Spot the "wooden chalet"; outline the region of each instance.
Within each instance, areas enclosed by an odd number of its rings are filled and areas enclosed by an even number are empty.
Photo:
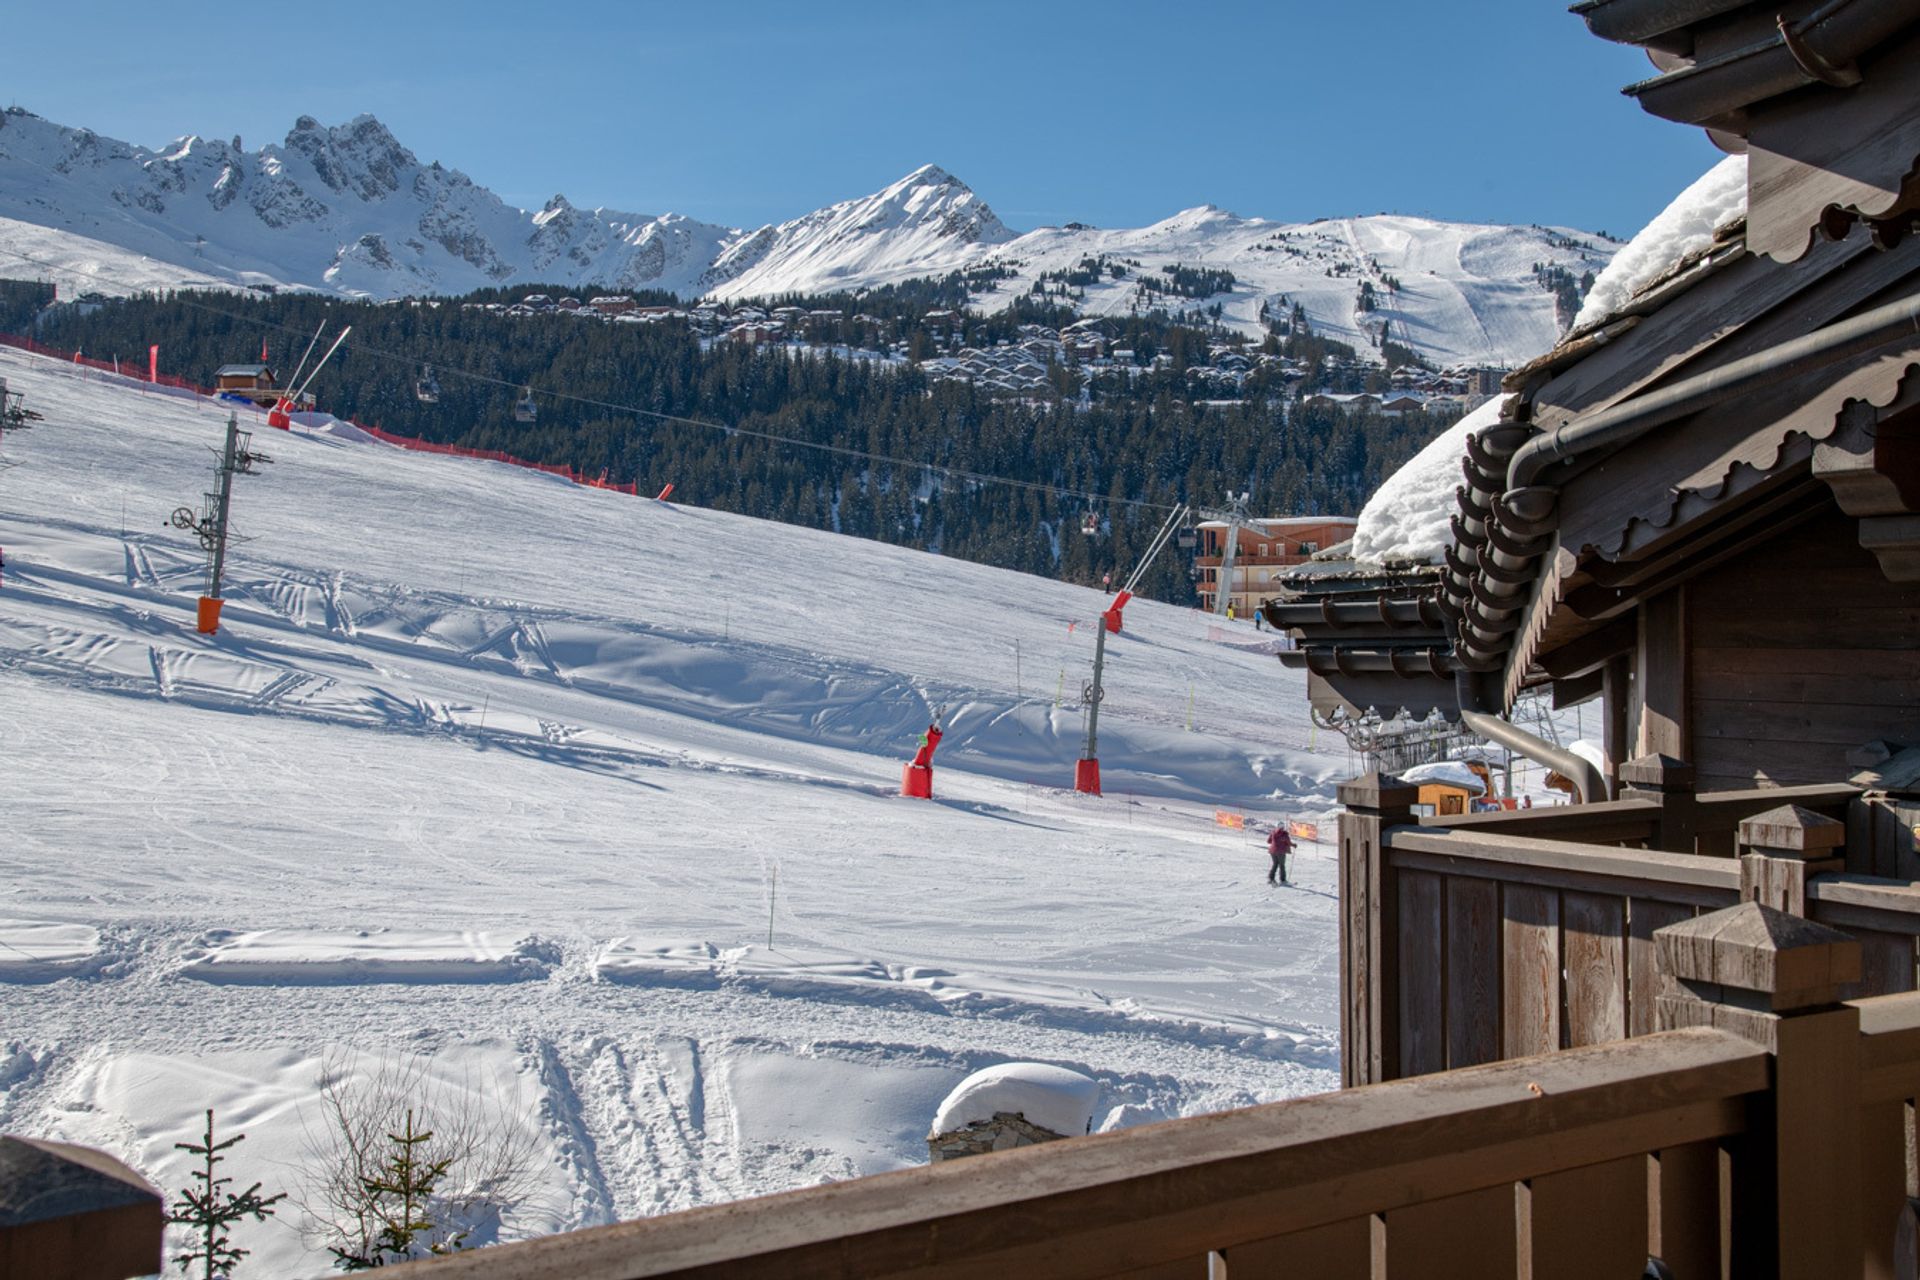
[[[270,408],[281,399],[291,394],[290,390],[281,387],[274,371],[264,363],[222,365],[215,372],[215,393],[222,398],[246,400],[264,408]],[[311,407],[314,401],[310,393],[300,396],[300,408]]]
[[[1597,35],[1646,47],[1657,73],[1628,91],[1650,112],[1698,127],[1749,156],[1747,218],[1591,328],[1508,378],[1506,416],[1467,446],[1446,562],[1335,573],[1267,616],[1296,633],[1315,699],[1329,706],[1436,711],[1555,765],[1551,748],[1503,719],[1520,690],[1546,686],[1562,704],[1596,698],[1608,722],[1604,768],[1583,767],[1581,805],[1420,817],[1415,786],[1374,774],[1340,788],[1342,1090],[1320,1096],[1159,1123],[405,1264],[403,1274],[447,1280],[807,1277],[1423,1280],[1428,1277],[1877,1279],[1920,1275],[1920,992],[1914,990],[1920,919],[1920,682],[1920,236],[1920,0],[1586,0],[1576,10]]]

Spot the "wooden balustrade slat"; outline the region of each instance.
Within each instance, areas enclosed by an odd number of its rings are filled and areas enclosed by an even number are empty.
[[[1548,1053],[1562,1048],[1559,895],[1552,889],[1509,883],[1502,887],[1503,940],[1502,992],[1503,1052],[1508,1059]]]
[[[1446,1040],[1443,954],[1444,928],[1441,878],[1433,873],[1412,871],[1401,873],[1397,890],[1400,972],[1398,1011],[1400,1056],[1397,1075],[1412,1076],[1446,1069]]]
[[[1695,913],[1694,907],[1635,896],[1628,901],[1628,945],[1627,998],[1629,1017],[1628,1035],[1645,1035],[1657,1030],[1657,999],[1662,985],[1657,950],[1652,935],[1656,930],[1691,919]]]
[[[1525,1186],[1523,1199],[1527,1216],[1527,1238],[1531,1280],[1611,1280],[1638,1275],[1649,1255],[1647,1156],[1636,1156],[1531,1179]]]
[[[1894,1241],[1899,1221],[1906,1204],[1906,1167],[1908,1108],[1904,1099],[1865,1103],[1860,1110],[1861,1230],[1865,1248],[1866,1274],[1869,1280],[1892,1280],[1894,1273]]]
[[[1462,1263],[1470,1258],[1474,1274],[1490,1277],[1514,1276],[1517,1272],[1516,1188],[1511,1185],[1501,1185],[1470,1193],[1444,1197],[1386,1213],[1381,1271],[1397,1280],[1453,1280],[1461,1274]]]
[[[1446,915],[1446,1012],[1448,1067],[1455,1068],[1495,1061],[1501,1056],[1501,927],[1498,885],[1489,880],[1449,876],[1445,883]]]
[[[1628,985],[1625,960],[1625,901],[1619,897],[1570,892],[1562,894],[1563,944],[1565,953],[1567,1042],[1576,1047],[1626,1037]]]
[[[1718,1142],[1701,1142],[1664,1148],[1650,1157],[1648,1253],[1666,1263],[1676,1277],[1716,1277],[1722,1274],[1721,1261],[1725,1254],[1728,1216],[1722,1188],[1722,1154]]]
[[[1183,1258],[1146,1267],[1112,1273],[1108,1280],[1210,1280],[1210,1264],[1206,1254],[1195,1258]]]
[[[1769,1087],[1768,1055],[1756,1045],[1722,1031],[1695,1029],[1099,1135],[571,1233],[406,1265],[430,1280],[631,1280],[667,1276],[758,1280],[909,1275],[926,1280],[1005,1280],[1012,1275],[1098,1278],[1313,1228],[1487,1188],[1510,1194],[1514,1180],[1743,1131],[1750,1096]]]
[[[1311,1277],[1315,1280],[1372,1280],[1375,1219],[1368,1215],[1289,1235],[1254,1241],[1225,1250],[1226,1280],[1268,1280],[1288,1276]]]

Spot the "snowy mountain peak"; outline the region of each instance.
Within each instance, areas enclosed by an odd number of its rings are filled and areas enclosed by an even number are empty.
[[[331,127],[303,114],[281,143],[248,153],[241,144],[188,134],[155,151],[50,122],[16,107],[0,115],[0,244],[55,259],[62,292],[135,290],[214,281],[304,287],[377,297],[462,292],[516,281],[572,289],[653,289],[723,300],[869,288],[990,267],[995,278],[977,286],[973,305],[996,310],[1039,287],[1087,316],[1207,308],[1228,325],[1257,335],[1299,307],[1315,332],[1378,354],[1390,336],[1441,363],[1516,364],[1552,346],[1570,318],[1554,291],[1552,271],[1577,279],[1604,266],[1618,245],[1566,228],[1465,225],[1390,214],[1282,225],[1202,204],[1140,229],[1098,229],[1077,223],[1017,233],[967,184],[939,165],[925,164],[875,192],[750,232],[684,217],[579,208],[558,193],[533,213],[512,207],[456,169],[421,161],[371,114]],[[1058,283],[1092,257],[1122,268],[1068,289]]]

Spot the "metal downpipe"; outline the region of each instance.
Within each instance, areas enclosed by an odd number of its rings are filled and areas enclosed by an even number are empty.
[[[1543,765],[1569,779],[1575,787],[1581,804],[1607,799],[1609,794],[1605,778],[1591,762],[1569,751],[1554,746],[1545,740],[1482,708],[1477,684],[1469,673],[1456,674],[1456,693],[1462,722],[1474,733]]]

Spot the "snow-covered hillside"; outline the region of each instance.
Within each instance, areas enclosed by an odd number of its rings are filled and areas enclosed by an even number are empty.
[[[1303,845],[1295,887],[1268,888],[1260,834],[1216,825],[1217,808],[1263,820],[1320,816],[1349,764],[1341,743],[1312,742],[1302,689],[1251,630],[1141,600],[1111,644],[1101,731],[1106,799],[1064,791],[1081,738],[1074,696],[1087,673],[1098,594],[1072,586],[854,539],[584,488],[510,467],[399,452],[328,421],[255,439],[274,461],[238,484],[225,627],[212,639],[193,630],[203,560],[165,515],[204,492],[227,409],[2,348],[0,372],[46,420],[0,441],[0,718],[7,726],[7,782],[0,803],[0,1130],[99,1144],[177,1189],[204,1107],[249,1136],[222,1171],[292,1191],[312,1169],[317,1077],[329,1062],[360,1073],[406,1058],[447,1090],[501,1099],[536,1142],[539,1194],[505,1218],[506,1238],[702,1204],[915,1163],[939,1100],[975,1069],[1016,1058],[1068,1066],[1100,1082],[1096,1127],[1128,1125],[1333,1087],[1337,1012],[1332,848]],[[292,1204],[270,1223],[243,1227],[241,1279],[326,1271]],[[895,794],[916,734],[940,705],[950,718],[931,804]]]
[[[303,116],[282,143],[248,152],[240,142],[185,137],[155,151],[59,125],[17,109],[0,116],[0,274],[52,277],[68,292],[126,292],[163,283],[281,284],[386,298],[530,281],[589,290],[650,288],[728,299],[863,288],[990,266],[1010,275],[974,295],[975,306],[998,310],[1044,275],[1106,255],[1128,273],[1087,287],[1075,304],[1091,315],[1123,312],[1136,305],[1202,309],[1218,303],[1228,323],[1258,333],[1262,308],[1283,316],[1299,304],[1315,331],[1372,352],[1382,329],[1441,364],[1517,364],[1551,347],[1564,324],[1535,269],[1555,265],[1578,276],[1603,268],[1618,246],[1594,234],[1562,228],[1461,224],[1391,214],[1284,225],[1201,206],[1140,229],[1103,230],[1076,225],[1015,233],[961,180],[929,164],[877,193],[752,231],[687,218],[580,209],[557,195],[539,212],[518,211],[456,170],[421,161],[370,115],[330,128]],[[1233,289],[1206,297],[1142,299],[1139,283],[1177,265],[1232,271]]]

